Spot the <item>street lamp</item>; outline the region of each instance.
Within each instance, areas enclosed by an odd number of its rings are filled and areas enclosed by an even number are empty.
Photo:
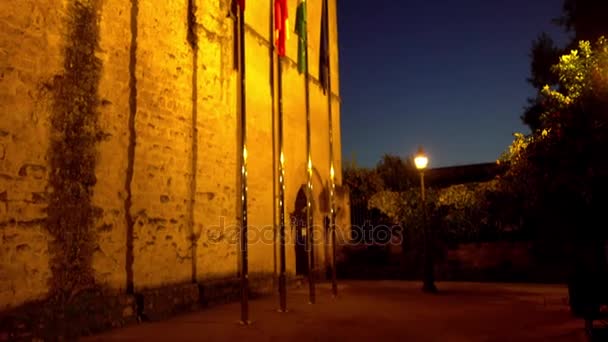
[[[432,256],[431,238],[429,230],[430,228],[427,223],[427,216],[424,179],[424,171],[428,165],[428,159],[422,147],[419,147],[417,154],[415,155],[414,162],[416,167],[420,172],[421,199],[423,222],[424,256],[423,285],[423,291],[433,293],[437,291],[434,282],[434,268]]]
[[[424,152],[423,148],[419,147],[418,151],[414,159],[415,164],[416,168],[420,171],[421,193],[421,197],[423,205],[425,201],[424,176],[424,171],[426,168],[428,164],[428,158]]]

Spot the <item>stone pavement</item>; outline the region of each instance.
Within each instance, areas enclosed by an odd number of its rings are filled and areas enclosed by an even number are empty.
[[[288,297],[289,313],[277,313],[278,296],[257,299],[250,302],[250,316],[253,323],[249,326],[238,325],[240,310],[239,302],[214,307],[161,322],[146,323],[112,331],[84,339],[90,341],[229,341],[233,340],[264,341],[361,341],[365,340],[446,341],[585,341],[582,321],[572,317],[568,310],[566,287],[559,285],[508,284],[490,284],[451,282],[437,283],[440,293],[435,295],[421,293],[419,282],[385,281],[349,281],[340,283],[338,298],[332,299],[329,284],[318,284],[317,289],[317,304],[308,305],[307,286],[292,290]]]

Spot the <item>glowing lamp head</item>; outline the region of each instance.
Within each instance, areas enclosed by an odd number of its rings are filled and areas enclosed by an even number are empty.
[[[420,147],[414,159],[414,161],[415,165],[418,170],[423,170],[427,167],[428,163],[428,158],[421,147]]]

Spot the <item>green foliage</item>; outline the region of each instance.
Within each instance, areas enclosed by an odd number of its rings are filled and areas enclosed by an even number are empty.
[[[448,208],[445,220],[452,233],[473,233],[479,229],[481,221],[483,199],[480,192],[477,187],[471,184],[458,184],[442,190],[438,198],[438,205]]]
[[[385,154],[377,165],[376,170],[379,176],[382,180],[387,190],[394,191],[404,191],[418,184],[418,173],[411,159],[412,158],[405,159],[393,155]]]
[[[423,208],[419,189],[413,189],[403,192],[384,191],[376,194],[369,200],[369,207],[378,209],[396,223],[401,225],[405,230],[411,232],[420,230],[424,226],[423,215],[425,209],[429,223],[434,225],[434,230],[440,232],[443,237],[454,241],[463,239],[470,240],[480,236],[483,230],[488,228],[493,221],[491,217],[492,203],[489,198],[499,190],[499,183],[495,180],[487,182],[455,185],[444,189],[426,189],[426,208]]]
[[[395,224],[399,224],[406,229],[419,229],[421,225],[421,221],[422,211],[420,190],[416,188],[402,192],[388,191],[380,191],[370,198],[368,205],[370,209],[374,208],[379,210],[390,218]],[[436,194],[433,190],[427,189],[426,198],[427,202],[435,202]]]
[[[502,190],[497,181],[452,186],[442,189],[426,188],[426,206],[422,206],[421,195],[418,180],[419,174],[412,164],[394,156],[386,155],[375,169],[360,168],[354,163],[347,163],[344,170],[345,182],[351,190],[351,200],[354,210],[377,210],[388,218],[392,223],[400,226],[404,229],[403,234],[412,237],[420,234],[426,224],[433,226],[433,231],[440,233],[438,237],[448,238],[453,241],[479,239],[483,233],[496,232],[504,210],[496,209],[496,204],[500,202]],[[526,137],[520,135],[521,144],[514,147],[510,154],[504,156],[505,160],[513,159],[511,155],[518,155],[524,150]],[[406,186],[396,183],[391,187],[386,186],[385,180],[394,180],[400,177]]]
[[[591,98],[602,98],[608,94],[608,76],[605,72],[608,68],[608,45],[605,37],[600,37],[597,41],[593,49],[589,41],[580,41],[577,50],[573,50],[568,54],[561,56],[558,63],[552,69],[558,75],[560,82],[563,86],[563,91],[556,91],[547,86],[543,87],[543,95],[547,97],[551,102],[553,111],[568,109],[575,101],[579,100],[584,101],[581,97]]]
[[[375,169],[372,169],[360,167],[354,162],[345,162],[343,169],[343,183],[349,188],[351,197],[351,202],[360,203],[365,203],[376,193],[380,191],[384,188],[384,184],[382,180]]]
[[[387,215],[390,220],[394,222],[399,222],[403,220],[403,216],[402,209],[408,207],[406,203],[408,203],[403,193],[396,192],[390,191],[382,191],[373,195],[370,199],[368,203],[368,209],[376,209],[380,210],[383,214]]]
[[[503,182],[503,187],[525,201],[522,207],[526,219],[542,235],[547,235],[549,231],[556,238],[593,232],[593,217],[599,217],[597,209],[605,198],[607,187],[608,165],[603,156],[608,146],[608,43],[603,37],[594,44],[586,41],[579,42],[578,48],[560,57],[558,62],[552,69],[561,84],[559,88],[546,85],[541,92],[544,110],[539,119],[539,127],[529,136],[517,135],[505,156],[511,163],[511,167]]]
[[[541,34],[532,44],[530,56],[531,60],[530,76],[527,81],[539,92],[535,97],[528,99],[528,104],[521,117],[522,121],[534,131],[539,128],[541,114],[547,111],[550,106],[543,99],[542,89],[547,85],[552,89],[559,89],[563,87],[563,80],[551,69],[559,62],[559,56],[571,49],[578,49],[580,41],[596,41],[603,35],[608,34],[608,23],[605,19],[605,15],[608,11],[608,1],[602,0],[564,0],[561,17],[555,20],[557,24],[564,28],[566,32],[574,34],[571,41],[566,43],[565,47],[558,47],[550,36],[545,33]]]
[[[563,50],[557,46],[551,37],[547,33],[542,33],[533,41],[530,53],[531,60],[530,75],[527,80],[538,92],[546,85],[556,86],[559,82],[558,78],[550,68],[557,63]],[[528,104],[525,108],[521,118],[524,123],[529,126],[532,131],[538,129],[540,125],[540,117],[545,109],[544,103],[538,93],[533,97],[528,99]]]
[[[393,155],[385,154],[375,168],[367,168],[358,166],[355,160],[347,161],[343,165],[344,184],[348,186],[351,192],[351,198],[366,203],[376,193],[384,190],[398,192],[406,191],[412,187],[418,185],[418,172],[410,159],[404,159]]]
[[[514,141],[501,159],[516,165],[522,162],[522,153],[528,151],[529,145],[548,144],[564,138],[564,129],[577,128],[577,133],[591,133],[596,128],[602,128],[606,119],[602,106],[608,97],[608,44],[602,36],[597,42],[594,50],[588,41],[581,41],[578,48],[560,57],[558,63],[551,68],[560,81],[561,87],[557,89],[547,84],[542,88],[541,93],[544,110],[540,116],[539,127],[531,135],[527,136],[516,132]]]
[[[531,60],[531,65],[530,70],[531,74],[527,81],[536,89],[540,89],[547,84],[554,85],[558,83],[558,80],[555,74],[551,71],[551,67],[558,62],[559,58],[562,53],[562,49],[559,48],[548,34],[543,32],[533,41],[530,54]]]

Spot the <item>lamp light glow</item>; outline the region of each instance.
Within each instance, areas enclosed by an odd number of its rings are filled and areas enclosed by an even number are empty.
[[[428,158],[421,147],[420,147],[414,159],[414,161],[415,165],[418,170],[424,170],[428,165]]]

